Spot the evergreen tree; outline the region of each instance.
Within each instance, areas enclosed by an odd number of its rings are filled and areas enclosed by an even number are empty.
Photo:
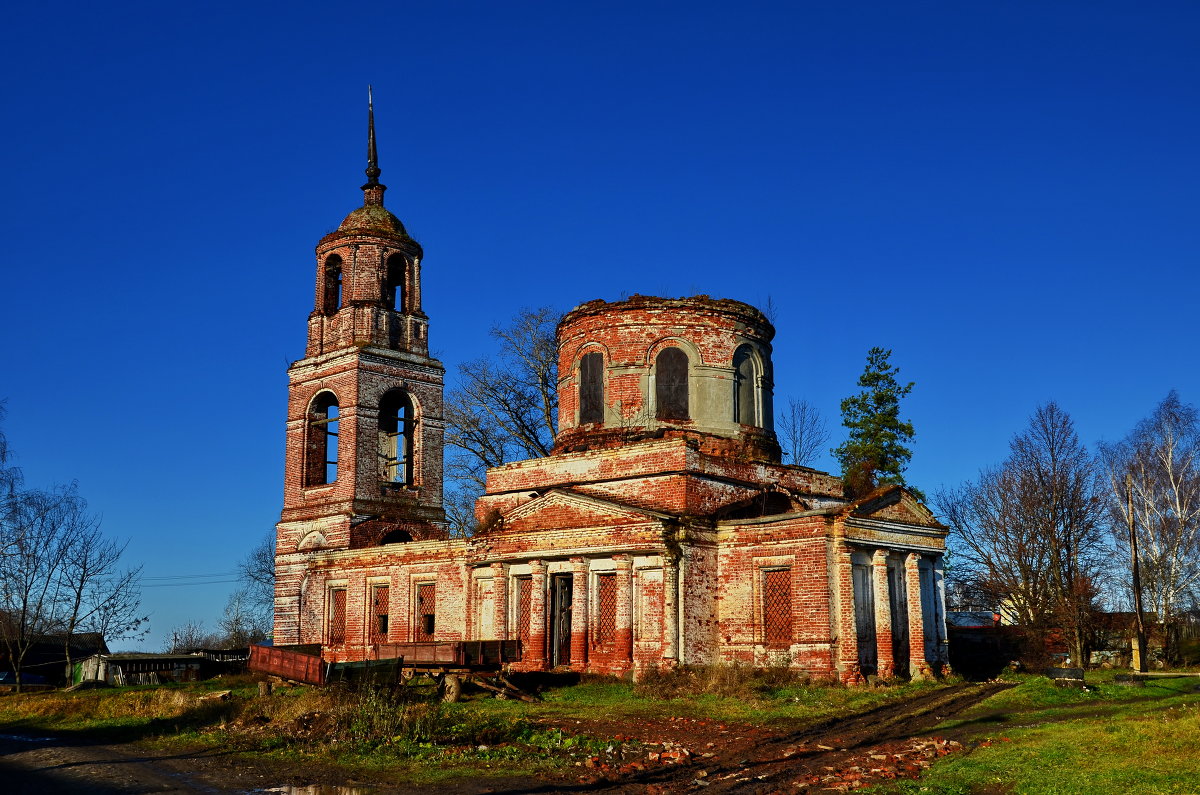
[[[892,351],[873,346],[868,353],[866,366],[858,381],[862,391],[843,400],[841,406],[843,425],[850,430],[847,440],[832,452],[842,466],[842,475],[849,497],[863,496],[879,484],[904,484],[903,472],[912,456],[910,445],[914,435],[913,423],[900,420],[900,402],[915,385],[911,382],[903,386],[896,380],[899,370],[888,362]]]

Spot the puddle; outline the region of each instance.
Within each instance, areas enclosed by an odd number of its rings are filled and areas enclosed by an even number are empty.
[[[6,734],[0,734],[0,741],[11,741],[37,743],[46,742],[54,742],[58,738],[48,737],[38,737],[22,735]]]
[[[255,789],[249,792],[256,794],[261,793],[279,793],[283,795],[370,795],[374,792],[373,788],[356,786],[322,785],[311,785],[309,786],[285,786]]]

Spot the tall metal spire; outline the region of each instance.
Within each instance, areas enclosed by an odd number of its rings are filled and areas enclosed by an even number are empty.
[[[368,188],[380,185],[378,178],[381,173],[378,163],[375,134],[374,122],[372,89],[369,84],[368,89],[368,166],[365,171],[368,181],[363,187],[364,191]]]

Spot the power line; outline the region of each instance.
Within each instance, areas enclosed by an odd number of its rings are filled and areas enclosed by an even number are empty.
[[[201,580],[185,582],[172,582],[144,584],[140,587],[145,588],[177,587],[184,586],[199,586],[219,584],[224,584],[241,582],[241,579],[226,579],[222,580]]]
[[[141,577],[141,588],[152,588],[190,586],[201,586],[236,583],[242,581],[241,573],[234,570],[214,573],[198,574],[178,574]]]
[[[144,576],[143,580],[209,580],[218,576],[238,576],[238,572],[217,572],[213,574],[165,574],[161,576]]]

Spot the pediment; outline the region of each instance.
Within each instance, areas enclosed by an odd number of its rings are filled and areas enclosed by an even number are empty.
[[[305,551],[318,550],[326,547],[328,544],[325,534],[318,530],[313,530],[306,534],[300,541],[297,546],[297,551]]]
[[[533,530],[607,527],[644,524],[672,518],[665,514],[563,490],[556,489],[523,504],[503,516],[505,530]]]
[[[893,486],[882,490],[878,490],[852,506],[850,512],[852,516],[931,527],[942,527],[929,509],[904,487]]]

